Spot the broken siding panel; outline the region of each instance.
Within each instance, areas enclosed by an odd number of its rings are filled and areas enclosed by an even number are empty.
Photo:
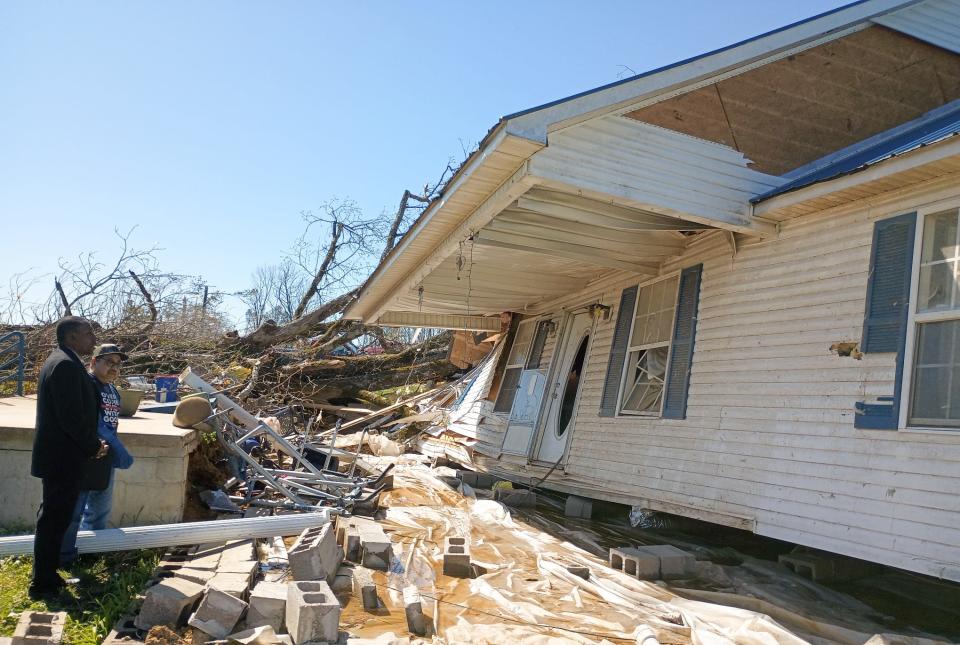
[[[569,460],[556,485],[590,495],[590,487],[602,488],[601,497],[686,507],[692,517],[715,513],[714,520],[736,525],[745,517],[755,519],[758,533],[936,575],[944,561],[960,561],[955,532],[960,523],[960,433],[930,433],[863,431],[853,428],[854,402],[870,395],[889,395],[893,388],[894,364],[890,356],[840,357],[828,351],[832,342],[860,340],[873,220],[899,212],[893,207],[882,212],[864,209],[799,220],[784,225],[780,241],[741,245],[735,258],[727,241],[713,232],[692,239],[687,254],[664,267],[665,272],[704,262],[700,317],[686,420],[599,417],[598,412],[621,290],[638,282],[636,277],[614,272],[584,291],[548,305],[555,308],[577,300],[597,298],[614,308],[608,321],[598,321],[587,366]],[[912,210],[922,201],[915,198],[901,212]]]

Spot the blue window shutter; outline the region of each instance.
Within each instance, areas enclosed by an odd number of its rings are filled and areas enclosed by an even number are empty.
[[[629,336],[637,297],[638,287],[634,286],[623,290],[621,296],[611,349],[607,372],[604,384],[599,415],[603,417],[611,417],[616,415],[619,404],[619,392],[629,340]]]
[[[670,360],[667,370],[664,394],[663,418],[680,419],[685,418],[698,314],[698,308],[702,268],[702,263],[682,270],[680,277]]]
[[[854,427],[868,429],[897,429],[899,420],[911,281],[916,220],[916,213],[911,213],[875,222],[874,227],[861,349],[865,353],[896,353],[896,367],[893,397],[879,397],[877,403],[857,402],[854,420]]]

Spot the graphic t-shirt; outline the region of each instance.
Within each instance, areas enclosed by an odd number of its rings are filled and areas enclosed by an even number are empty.
[[[110,441],[116,438],[118,430],[120,407],[120,398],[118,390],[111,384],[104,384],[95,380],[101,398],[101,402],[98,425],[98,433],[101,438],[105,440]]]

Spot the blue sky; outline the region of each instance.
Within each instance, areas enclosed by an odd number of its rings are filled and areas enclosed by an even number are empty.
[[[8,0],[0,4],[0,216],[6,241],[0,259],[0,292],[12,274],[33,267],[38,274],[55,271],[58,258],[95,250],[107,258],[118,248],[112,230],[139,226],[132,239],[137,246],[160,245],[159,259],[166,270],[203,275],[214,288],[230,292],[247,287],[256,265],[275,263],[301,232],[300,213],[334,197],[355,199],[368,214],[394,209],[403,190],[435,180],[449,158],[462,159],[462,146],[472,147],[501,116],[619,79],[629,69],[640,72],[714,49],[844,4],[835,0],[755,0],[644,2],[174,2],[44,2]]]

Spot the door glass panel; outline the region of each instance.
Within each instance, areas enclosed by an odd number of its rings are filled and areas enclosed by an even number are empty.
[[[586,334],[581,341],[569,371],[566,376],[557,426],[557,436],[561,437],[565,434],[572,419],[580,384],[582,380],[583,370],[589,338]]]

